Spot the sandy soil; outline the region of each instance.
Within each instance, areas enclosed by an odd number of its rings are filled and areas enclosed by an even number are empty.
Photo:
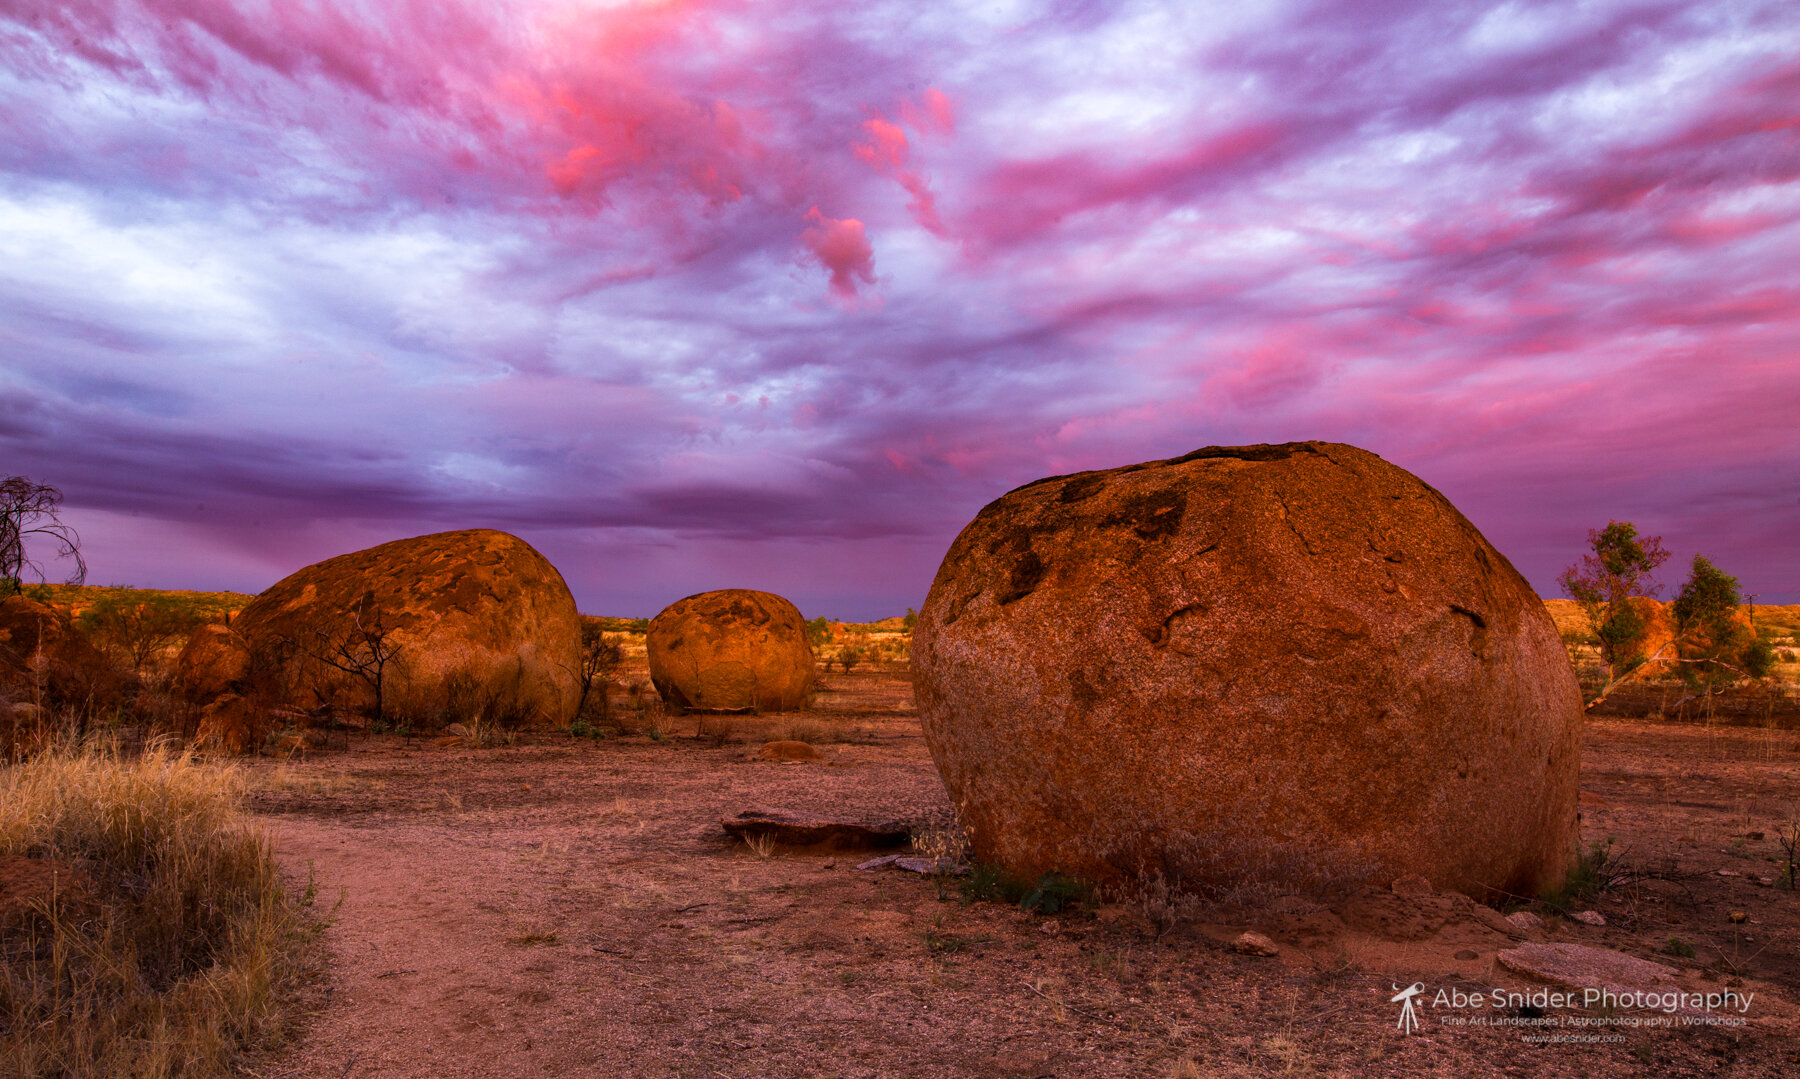
[[[930,822],[949,810],[913,715],[903,672],[862,670],[832,678],[813,715],[744,721],[731,737],[644,737],[590,741],[546,734],[512,747],[474,750],[357,736],[344,748],[289,762],[259,761],[255,802],[296,878],[315,877],[334,963],[317,1013],[288,1051],[252,1065],[256,1076],[873,1076],[1507,1075],[1796,1075],[1800,1062],[1800,895],[1755,881],[1775,873],[1775,823],[1800,811],[1800,734],[1603,720],[1589,723],[1584,772],[1584,834],[1607,838],[1643,869],[1592,904],[1610,920],[1602,929],[1551,918],[1544,939],[1599,944],[1680,967],[1684,987],[1757,993],[1744,1027],[1604,1028],[1608,1043],[1529,1044],[1516,1026],[1450,1026],[1454,1008],[1422,1007],[1416,1035],[1399,1031],[1394,992],[1412,983],[1467,993],[1542,990],[1495,967],[1494,954],[1515,944],[1448,896],[1401,897],[1384,890],[1199,917],[1164,933],[1141,902],[1046,917],[993,902],[961,903],[956,888],[898,871],[858,872],[859,855],[759,854],[723,835],[718,818],[754,806]],[[754,760],[757,745],[799,724],[824,743],[824,763],[782,764]],[[1228,942],[1245,928],[1262,929],[1282,946],[1273,959],[1236,954]],[[1595,1033],[1566,1025],[1578,1012],[1552,1010],[1556,1034]],[[1665,954],[1671,936],[1695,945],[1692,959]]]

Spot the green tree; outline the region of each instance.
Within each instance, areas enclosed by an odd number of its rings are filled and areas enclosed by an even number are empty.
[[[0,599],[16,594],[21,590],[21,579],[26,571],[34,571],[41,582],[43,575],[38,564],[28,556],[26,546],[33,536],[47,540],[56,548],[58,558],[72,558],[75,566],[68,583],[79,583],[85,578],[86,566],[79,549],[79,537],[75,530],[58,519],[58,511],[64,497],[56,487],[32,482],[23,476],[11,476],[0,482]]]
[[[806,622],[805,629],[809,644],[816,650],[824,645],[831,637],[829,620],[822,615]]]
[[[1738,617],[1742,602],[1737,578],[1722,571],[1702,556],[1696,555],[1688,578],[1671,607],[1676,626],[1681,678],[1693,689],[1709,696],[1744,678],[1764,678],[1773,667],[1774,653],[1766,641],[1759,639],[1748,619]]]
[[[104,592],[81,616],[78,623],[88,638],[139,672],[166,647],[187,638],[205,619],[194,607],[168,595],[130,590]]]
[[[909,634],[914,631],[918,617],[917,612],[913,607],[908,607],[903,618],[903,628],[905,632]]]
[[[1668,557],[1659,537],[1639,538],[1637,528],[1629,522],[1611,521],[1605,529],[1591,530],[1588,535],[1589,552],[1580,562],[1567,568],[1557,580],[1566,594],[1580,604],[1599,644],[1600,655],[1607,668],[1608,691],[1644,661],[1637,647],[1645,628],[1643,618],[1630,602],[1634,596],[1653,597],[1660,589],[1651,576]]]

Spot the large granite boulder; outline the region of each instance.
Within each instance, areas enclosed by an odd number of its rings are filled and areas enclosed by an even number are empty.
[[[647,633],[648,666],[654,686],[667,704],[683,711],[789,711],[804,708],[809,703],[816,674],[814,656],[806,636],[804,621],[792,602],[772,593],[743,589],[727,589],[687,597],[669,606],[652,620]]]
[[[918,706],[929,746],[979,858],[1026,877],[1057,870],[1116,887],[1157,875],[1184,889],[1311,888],[1418,873],[1443,890],[1530,895],[1560,881],[1575,852],[1580,696],[1558,633],[1534,590],[1445,498],[1410,474],[1352,446],[1312,442],[1201,450],[1180,458],[1036,481],[988,504],[952,544],[919,614],[913,648]]]
[[[579,695],[579,616],[566,584],[556,568],[525,542],[498,530],[465,530],[399,540],[324,561],[296,572],[264,591],[224,626],[207,627],[193,636],[180,661],[180,679],[199,700],[230,691],[266,705],[309,707],[334,701],[366,708],[373,702],[372,677],[380,654],[383,713],[423,727],[476,718],[514,724],[566,724],[573,718]]]

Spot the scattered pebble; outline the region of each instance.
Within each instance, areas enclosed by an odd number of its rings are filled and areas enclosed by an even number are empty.
[[[1544,922],[1535,914],[1528,911],[1519,911],[1505,917],[1507,921],[1522,931],[1538,931],[1544,929]]]
[[[1717,875],[1723,877],[1739,877],[1743,875],[1740,872],[1726,868],[1722,868],[1717,871]]]
[[[1747,919],[1747,914],[1742,911],[1731,911],[1728,915],[1728,920],[1733,924],[1743,924]]]
[[[1600,927],[1607,925],[1607,919],[1597,911],[1588,910],[1571,913],[1570,918],[1575,921],[1591,926]]]

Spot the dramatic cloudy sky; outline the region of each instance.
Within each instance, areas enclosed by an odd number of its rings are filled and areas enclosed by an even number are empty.
[[[1704,551],[1767,601],[1800,601],[1800,11],[1793,0],[1106,2],[388,0],[0,0],[0,470],[61,486],[99,583],[258,590],[309,561],[392,538],[455,527],[499,526],[527,538],[560,566],[586,611],[646,615],[695,590],[742,585],[787,593],[809,615],[876,616],[918,605],[950,539],[984,502],[1033,477],[1176,455],[1203,445],[1329,438],[1377,451],[1443,490],[1546,595],[1590,528],[1617,517],[1662,534],[1680,562]]]

